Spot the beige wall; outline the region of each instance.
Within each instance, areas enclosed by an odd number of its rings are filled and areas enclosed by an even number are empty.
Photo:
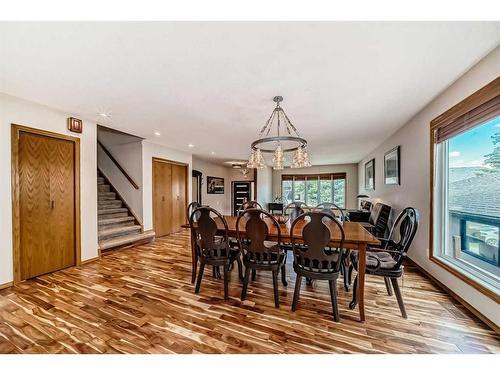
[[[202,174],[202,204],[208,205],[223,214],[229,215],[231,211],[230,203],[231,195],[231,185],[229,181],[229,176],[230,168],[195,157],[193,157],[193,169],[200,171]],[[224,194],[207,194],[207,176],[224,178]]]
[[[357,208],[357,201],[356,197],[358,190],[358,164],[339,164],[337,165],[327,165],[315,166],[303,169],[294,169],[288,168],[283,170],[273,171],[273,182],[272,197],[281,196],[281,176],[284,174],[302,174],[339,173],[346,172],[346,208]]]
[[[376,200],[384,201],[393,207],[397,213],[406,206],[412,206],[420,210],[420,226],[409,254],[410,258],[482,313],[496,324],[500,326],[500,317],[498,304],[437,265],[429,260],[429,232],[430,168],[429,164],[430,134],[430,121],[494,79],[500,74],[500,46],[476,65],[424,108],[412,119],[375,150],[367,155],[358,165],[359,184],[359,192],[367,194]],[[401,145],[401,186],[385,186],[383,182],[383,154],[397,145]],[[364,163],[372,158],[376,158],[375,191],[364,191]]]

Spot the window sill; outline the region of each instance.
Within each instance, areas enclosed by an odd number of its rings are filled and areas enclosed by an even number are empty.
[[[494,286],[488,285],[477,280],[476,277],[472,277],[466,274],[467,266],[461,262],[457,261],[452,261],[443,257],[437,257],[431,254],[429,258],[435,263],[477,290],[497,303],[500,303],[500,294],[495,290]]]

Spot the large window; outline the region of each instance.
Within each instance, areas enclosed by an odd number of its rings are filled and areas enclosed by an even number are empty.
[[[433,235],[431,258],[478,289],[499,300],[500,287],[500,96],[492,96],[467,112],[443,122],[442,116],[438,117],[442,125],[431,129],[431,140],[434,144],[433,151],[434,169],[432,174],[433,182],[433,211],[431,215]]]
[[[336,204],[341,208],[345,208],[346,182],[346,173],[337,173],[333,174],[305,175],[282,175],[282,195],[284,203],[288,204],[294,201],[301,201],[312,207],[325,202],[332,202]]]

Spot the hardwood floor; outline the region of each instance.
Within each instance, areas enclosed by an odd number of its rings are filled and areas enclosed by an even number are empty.
[[[205,274],[199,295],[195,295],[191,279],[191,258],[188,230],[133,248],[114,252],[97,261],[39,277],[0,292],[0,353],[7,353],[462,353],[500,353],[500,337],[434,285],[413,267],[407,267],[402,288],[409,318],[402,319],[395,298],[387,296],[383,279],[367,276],[366,293],[367,322],[358,322],[358,312],[347,309],[350,293],[339,288],[340,323],[333,322],[327,282],[316,282],[313,287],[304,285],[298,309],[294,314],[290,310],[295,276],[290,265],[287,270],[289,283],[286,288],[280,283],[280,309],[274,308],[271,274],[261,273],[249,287],[247,300],[242,303],[239,298],[241,287],[236,270],[231,271],[230,301],[223,302],[223,281],[211,277],[211,271]]]

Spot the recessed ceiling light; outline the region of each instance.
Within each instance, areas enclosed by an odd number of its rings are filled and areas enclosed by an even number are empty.
[[[102,113],[98,113],[98,117],[99,116],[103,118],[111,118],[111,114],[104,112],[100,112]]]
[[[154,134],[156,136],[161,136],[161,133],[159,131],[155,131]]]
[[[212,150],[211,155],[215,155],[215,152],[213,151]]]
[[[189,148],[193,148],[195,146],[192,144],[188,144],[188,145]]]

